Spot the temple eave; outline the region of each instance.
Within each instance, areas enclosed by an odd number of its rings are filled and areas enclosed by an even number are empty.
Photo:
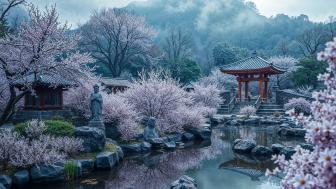
[[[272,68],[265,68],[263,69],[244,70],[231,70],[221,69],[221,73],[222,72],[226,74],[237,75],[254,74],[265,74],[272,75],[281,74],[285,72],[285,71]]]

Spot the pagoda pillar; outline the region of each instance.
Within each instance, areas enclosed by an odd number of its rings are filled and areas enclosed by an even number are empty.
[[[249,81],[246,81],[245,84],[245,99],[248,99],[249,94],[248,96],[249,88],[248,90],[249,86]]]
[[[259,95],[261,98],[262,100],[264,96],[263,93],[263,81],[261,78],[259,81]]]
[[[241,101],[242,91],[242,84],[240,80],[238,82],[238,100]]]
[[[268,97],[268,83],[267,79],[264,83],[264,97],[267,101]]]

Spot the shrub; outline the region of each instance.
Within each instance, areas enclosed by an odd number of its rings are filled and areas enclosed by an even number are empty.
[[[75,129],[74,125],[68,122],[59,120],[46,120],[45,123],[47,126],[45,133],[48,134],[58,136],[73,136],[75,131]]]
[[[47,127],[44,129],[43,130],[44,134],[47,134],[55,136],[73,136],[75,131],[75,126],[70,123],[65,121],[57,120],[47,120],[42,123]],[[14,131],[20,134],[20,135],[27,136],[26,129],[29,128],[29,123],[31,122],[24,122],[26,123],[21,123],[16,125],[14,129]]]
[[[75,161],[67,161],[64,165],[64,171],[65,179],[69,181],[72,180],[73,180],[79,177],[80,175],[80,173],[79,172]]]
[[[247,115],[245,116],[249,117],[252,115],[255,115],[257,110],[256,109],[254,106],[248,105],[250,106],[246,106],[242,108],[241,108],[239,113],[243,115]]]
[[[68,137],[58,137],[45,134],[46,125],[41,121],[34,120],[29,122],[23,127],[25,135],[19,135],[16,131],[12,132],[7,130],[0,132],[0,160],[4,165],[5,169],[9,165],[19,168],[28,168],[34,165],[39,164],[51,164],[63,160],[67,157],[77,153],[83,149],[82,145],[83,141],[81,139],[77,139]]]
[[[284,106],[285,110],[290,110],[294,109],[295,113],[298,114],[302,113],[307,115],[311,113],[311,103],[303,98],[291,98]]]

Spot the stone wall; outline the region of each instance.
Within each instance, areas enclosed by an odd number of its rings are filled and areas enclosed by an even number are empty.
[[[287,90],[289,89],[285,90],[277,90],[276,93],[276,102],[277,104],[282,105],[286,104],[290,99],[295,98],[303,98],[309,101],[313,101],[314,99],[311,97],[299,94],[291,90]]]
[[[69,110],[47,110],[43,111],[31,110],[18,110],[13,116],[11,120],[14,124],[27,121],[27,120],[38,119],[42,119],[46,120],[51,119],[59,119],[72,120],[72,119],[75,115]]]

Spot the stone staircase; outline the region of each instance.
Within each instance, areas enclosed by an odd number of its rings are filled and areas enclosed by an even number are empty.
[[[241,108],[245,106],[252,105],[255,103],[252,101],[250,102],[242,102],[236,103],[232,111],[230,112],[228,112],[229,106],[228,104],[221,104],[219,108],[218,109],[217,113],[220,114],[238,114]]]
[[[274,113],[278,113],[282,115],[285,114],[285,111],[282,105],[279,105],[275,103],[267,102],[269,103],[262,103],[257,112],[258,115],[273,115]]]
[[[274,113],[278,113],[282,115],[286,112],[285,111],[282,105],[279,105],[273,102],[267,102],[261,104],[257,111],[257,115],[273,115]],[[253,101],[249,101],[251,102],[242,102],[236,103],[232,111],[228,113],[229,105],[227,104],[222,103],[218,109],[217,113],[220,114],[239,114],[240,109],[245,106],[251,105],[253,106],[255,102]]]
[[[220,104],[220,105],[217,111],[218,114],[227,114],[228,113],[229,105],[227,104],[222,104],[224,103]]]

